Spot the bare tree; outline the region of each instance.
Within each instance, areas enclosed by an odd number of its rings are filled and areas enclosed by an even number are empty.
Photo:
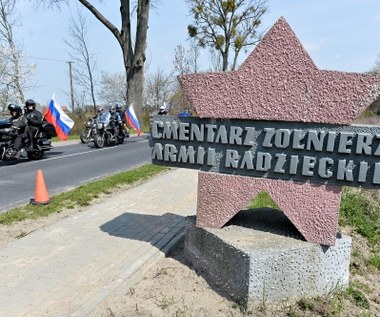
[[[221,54],[217,54],[219,53],[213,49],[210,48],[209,52],[209,56],[211,63],[211,71],[215,72],[219,72],[223,71],[223,60]]]
[[[200,48],[195,41],[192,41],[189,50],[189,61],[191,69],[191,72],[196,73],[199,71],[198,66],[198,61],[200,57]]]
[[[199,45],[198,47],[194,41],[192,41],[190,48],[186,49],[181,45],[178,45],[175,50],[175,55],[173,63],[175,72],[179,75],[198,72],[198,61],[200,54]],[[173,92],[170,101],[172,112],[179,112],[186,108],[190,109],[191,108],[183,91],[177,79],[173,84]]]
[[[375,62],[374,66],[370,69],[368,73],[373,74],[380,74],[380,54],[379,54],[376,59]]]
[[[185,47],[180,44],[175,49],[175,53],[174,60],[173,62],[176,73],[180,75],[187,74],[190,72],[190,63]]]
[[[125,76],[121,73],[113,74],[109,74],[103,71],[101,75],[100,86],[99,97],[102,103],[110,105],[117,103],[122,104],[122,105],[127,104],[126,93],[126,80]]]
[[[223,71],[228,70],[230,50],[233,52],[232,71],[236,67],[238,56],[242,48],[254,45],[259,41],[260,36],[256,31],[261,22],[261,18],[267,10],[267,4],[268,0],[186,0],[194,19],[194,25],[189,25],[188,30],[190,37],[197,39],[201,47],[211,47],[217,50],[221,55],[223,59]]]
[[[7,99],[13,98],[23,103],[25,101],[24,90],[30,88],[31,86],[29,81],[35,65],[28,65],[25,61],[21,46],[17,44],[14,35],[14,29],[20,25],[20,17],[16,15],[15,8],[16,0],[0,0],[0,57],[2,60],[0,72],[1,88],[3,90],[2,95],[7,97]]]
[[[373,114],[380,115],[380,98],[379,98],[373,102],[367,109],[368,110],[364,112],[363,115],[367,115],[368,113],[368,111]],[[380,53],[376,58],[374,66],[366,73],[380,75]]]
[[[146,83],[145,96],[146,101],[145,106],[151,110],[157,109],[165,103],[169,101],[172,90],[173,76],[173,72],[167,75],[159,68],[155,73],[147,77]]]
[[[147,35],[149,15],[151,0],[136,0],[136,26],[134,36],[134,46],[132,36],[132,4],[130,0],[120,0],[120,6],[121,28],[119,29],[105,17],[102,14],[93,4],[86,0],[77,0],[99,21],[111,32],[118,42],[121,48],[123,55],[123,60],[126,74],[127,92],[127,104],[134,103],[136,114],[141,119],[143,95],[144,83],[144,65],[146,58],[145,52],[147,44]],[[40,4],[58,5],[62,3],[68,3],[68,0],[34,0],[35,3]]]
[[[87,107],[86,100],[88,100],[87,95],[85,90],[81,91],[81,92],[77,89],[72,93],[74,93],[73,97],[76,105],[75,112],[80,118],[82,118],[84,113],[89,110]],[[96,109],[94,109],[94,113],[96,113]]]
[[[175,49],[175,54],[173,63],[175,72],[180,75],[191,73],[198,73],[198,61],[200,57],[200,49],[196,42],[192,41],[189,49],[185,49],[184,45],[179,44]]]
[[[82,103],[83,96],[89,95],[91,99],[94,110],[96,112],[95,82],[94,73],[96,64],[95,57],[90,52],[87,42],[88,22],[82,13],[78,8],[76,18],[71,17],[68,29],[69,39],[65,39],[65,43],[69,49],[69,55],[74,62],[73,75],[74,80],[79,87],[80,85],[80,91],[89,92],[85,94],[81,93],[79,95]]]

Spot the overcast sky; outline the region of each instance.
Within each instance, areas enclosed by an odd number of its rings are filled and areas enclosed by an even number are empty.
[[[268,30],[281,16],[285,18],[319,69],[353,72],[365,72],[371,69],[380,53],[380,0],[269,0],[269,12],[264,16],[261,30]],[[15,30],[17,39],[23,43],[24,50],[30,62],[36,65],[35,75],[33,79],[37,88],[26,93],[26,98],[33,98],[41,104],[46,104],[54,92],[59,103],[69,105],[70,101],[69,94],[70,88],[67,61],[70,60],[63,39],[67,37],[67,29],[71,14],[76,10],[75,4],[70,9],[63,7],[62,11],[43,9],[35,10],[28,1],[19,1],[17,7],[22,17],[22,27]],[[151,10],[148,37],[147,60],[151,73],[159,68],[168,74],[173,68],[174,49],[178,45],[188,46],[187,37],[187,25],[192,22],[185,0],[160,0],[156,8]],[[91,51],[96,54],[97,70],[112,73],[123,72],[122,56],[120,48],[116,40],[110,32],[92,16],[88,15],[88,20],[91,24],[88,41]],[[101,2],[91,0],[116,27],[120,26],[119,0],[109,0]],[[202,70],[208,70],[208,52],[204,50],[201,65]],[[241,61],[245,59],[250,50],[246,55],[242,56]],[[70,0],[71,4],[77,2]]]

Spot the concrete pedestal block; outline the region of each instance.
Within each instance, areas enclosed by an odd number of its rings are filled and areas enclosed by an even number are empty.
[[[289,303],[305,297],[313,297],[327,294],[337,289],[345,288],[349,281],[349,267],[351,248],[351,238],[344,235],[338,234],[335,246],[323,246],[306,242],[282,212],[267,209],[241,211],[224,227],[220,229],[208,228],[196,228],[194,216],[187,219],[185,242],[185,257],[196,267],[201,271],[210,282],[216,284],[247,309],[263,305],[279,304],[281,302]]]

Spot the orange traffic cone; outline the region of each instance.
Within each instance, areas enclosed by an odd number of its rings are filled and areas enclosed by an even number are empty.
[[[37,173],[36,179],[35,194],[35,198],[31,199],[30,203],[36,205],[44,205],[49,203],[50,202],[49,198],[44,179],[43,175],[42,170],[38,170]]]

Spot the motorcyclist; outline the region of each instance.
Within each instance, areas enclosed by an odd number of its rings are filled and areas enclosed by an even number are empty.
[[[118,104],[116,104],[115,107],[115,115],[119,118],[120,118],[121,121],[123,121],[122,107]]]
[[[119,116],[121,119],[121,124],[122,130],[121,130],[127,138],[129,135],[129,131],[127,127],[126,122],[125,116],[121,106],[118,104],[115,105],[116,111],[116,112]]]
[[[17,158],[19,147],[20,149],[24,136],[25,128],[27,124],[27,120],[25,116],[22,116],[22,110],[20,106],[18,105],[13,104],[9,104],[8,107],[11,116],[10,121],[12,121],[12,128],[16,129],[17,131],[17,136],[14,143],[14,147],[11,154],[11,157]]]
[[[28,99],[25,103],[24,111],[25,111],[23,118],[17,126],[18,130],[18,134],[15,140],[14,147],[13,156],[17,158],[23,140],[27,137],[29,141],[29,146],[28,150],[33,150],[34,146],[34,141],[33,143],[34,136],[38,129],[41,125],[43,120],[43,116],[41,112],[36,109],[36,102],[32,99]]]
[[[22,109],[19,105],[13,104],[9,104],[8,107],[9,113],[10,111],[11,118],[8,120],[13,122],[13,124],[17,123],[20,119],[19,119],[22,115]]]
[[[105,109],[101,106],[99,106],[97,110],[97,114],[92,118],[94,119],[98,118],[100,115],[104,110]]]
[[[36,109],[36,103],[33,99],[30,99],[26,100],[25,105],[27,109],[25,114],[27,121],[27,125],[25,131],[29,141],[29,149],[27,150],[33,150],[34,144],[34,136],[38,130],[41,125],[43,120],[43,116],[41,112]]]
[[[158,115],[166,115],[167,113],[166,107],[163,105],[161,106],[160,106],[159,110]]]
[[[120,133],[121,133],[122,122],[122,118],[119,112],[116,111],[116,106],[111,106],[109,110],[111,116],[110,119],[110,127],[111,125],[113,135],[115,136]]]

